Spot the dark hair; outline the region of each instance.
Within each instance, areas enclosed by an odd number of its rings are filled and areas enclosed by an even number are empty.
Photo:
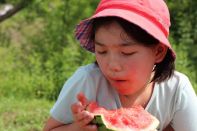
[[[115,21],[120,24],[120,25],[128,35],[132,37],[133,39],[137,41],[143,45],[147,47],[153,47],[159,44],[159,40],[158,40],[144,30],[138,26],[123,19],[118,17],[102,17],[94,19],[92,25],[93,25],[91,34],[91,38],[94,42],[95,37],[95,33],[98,28],[104,25],[107,25]],[[152,81],[159,82],[161,82],[171,77],[175,69],[175,65],[174,63],[175,59],[170,49],[168,48],[166,55],[163,60],[162,62],[156,64],[155,69],[154,68],[155,73],[153,78]],[[98,66],[97,62],[96,63]]]

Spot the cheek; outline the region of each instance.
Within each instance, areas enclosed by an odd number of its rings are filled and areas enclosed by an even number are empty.
[[[98,56],[97,54],[96,56],[96,60],[100,68],[101,67],[102,67],[104,63],[103,60],[103,58]]]
[[[128,65],[126,66],[127,70],[126,68],[125,72],[127,75],[128,76],[136,81],[141,81],[142,79],[142,81],[149,78],[151,74],[152,70],[152,64],[150,63],[144,63],[143,60],[141,61],[136,61],[128,62]]]
[[[99,66],[99,67],[103,73],[107,71],[105,71],[106,67],[106,60],[104,58],[97,55],[96,56],[96,60]]]
[[[124,70],[125,74],[125,76],[131,79],[132,79],[132,81],[136,79],[137,78],[139,74],[138,69],[138,67],[132,64],[129,65],[131,66],[126,66],[126,70]]]

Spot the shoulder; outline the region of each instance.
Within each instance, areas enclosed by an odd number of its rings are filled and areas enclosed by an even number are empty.
[[[64,85],[65,86],[69,84],[69,83],[73,84],[74,83],[80,83],[89,81],[90,82],[97,80],[103,77],[103,75],[100,70],[98,66],[96,64],[92,63],[93,64],[83,65],[85,66],[80,66],[66,81]]]
[[[170,83],[174,84],[172,83],[180,85],[186,85],[184,84],[188,83],[189,79],[186,75],[180,72],[176,71],[175,71],[171,77],[165,82]]]
[[[189,78],[184,74],[180,72],[176,71],[175,71],[171,78],[169,80],[170,82],[174,82],[172,81],[180,83],[181,84],[187,83],[189,80]]]
[[[160,95],[160,101],[162,98],[163,103],[170,104],[169,108],[173,109],[173,107],[175,112],[181,108],[183,108],[182,109],[186,107],[191,103],[192,105],[191,101],[196,101],[197,99],[196,94],[192,86],[188,77],[184,74],[177,71],[175,71],[171,78],[159,84],[158,85],[159,88],[157,89],[158,91],[159,97]]]
[[[86,97],[93,100],[95,99],[95,95],[96,93],[100,88],[99,89],[100,85],[101,85],[105,87],[107,86],[107,83],[105,78],[101,72],[99,68],[96,64],[90,64],[83,66],[79,67],[71,77],[65,82],[63,87],[60,93],[59,98],[60,98],[63,96],[70,96],[72,93],[72,96],[76,96],[79,92],[83,92]]]
[[[166,91],[167,89],[172,91],[173,90],[181,90],[188,86],[191,86],[191,84],[188,77],[184,74],[180,72],[176,71],[175,71],[172,76],[168,79],[158,84],[161,85],[159,86],[165,87]]]
[[[188,77],[184,74],[176,71],[172,77],[168,80],[166,82],[166,89],[168,93],[166,93],[167,99],[169,99],[169,101],[166,101],[170,103],[170,108],[169,108],[172,120],[173,126],[175,130],[184,130],[184,131],[188,130],[192,130],[196,129],[196,125],[195,124],[197,121],[197,119],[193,119],[197,117],[196,109],[197,111],[197,98],[194,90],[190,82]]]
[[[70,91],[77,91],[75,92],[81,91],[83,90],[88,92],[91,91],[96,90],[96,84],[98,83],[99,79],[104,78],[98,66],[94,64],[87,64],[89,65],[82,66],[77,69],[74,73],[65,83],[63,87],[60,95],[61,95],[63,91],[64,93]]]
[[[78,76],[89,77],[99,77],[103,76],[100,70],[100,69],[96,64],[92,63],[93,64],[89,64],[84,66],[79,67],[74,74],[74,76]]]
[[[177,71],[175,71],[173,75],[168,79],[160,83],[155,83],[155,87],[153,93],[153,95],[150,102],[150,106],[148,108],[149,111],[159,119],[161,123],[160,127],[161,129],[168,125],[175,117],[176,116],[180,117],[181,115],[186,114],[189,116],[188,111],[191,112],[190,109],[196,109],[196,107],[194,103],[193,102],[197,100],[195,92],[187,76],[184,74]]]
[[[168,100],[169,99],[175,99],[175,98],[179,100],[180,98],[184,96],[195,95],[195,92],[192,86],[188,77],[184,74],[177,71],[175,71],[172,76],[168,79],[160,83],[157,83],[158,88],[159,87],[157,91],[161,94],[165,95],[163,96],[168,96]],[[167,98],[164,98],[165,101]]]

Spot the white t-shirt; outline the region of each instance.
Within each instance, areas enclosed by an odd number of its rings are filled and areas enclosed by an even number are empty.
[[[145,109],[153,115],[160,121],[159,130],[160,131],[166,127],[170,123],[175,130],[176,131],[193,131],[197,130],[197,98],[195,93],[187,77],[179,72],[175,72],[173,76],[168,80],[161,83],[155,83],[153,93],[149,102]],[[57,101],[51,110],[51,116],[55,119],[63,123],[67,124],[73,121],[71,110],[70,108],[73,103],[77,102],[76,96],[79,92],[83,92],[87,98],[91,101],[96,101],[99,105],[108,109],[116,109],[121,107],[120,99],[118,94],[114,88],[110,87],[110,85],[101,72],[97,65],[93,64],[80,67],[67,81],[62,89]]]

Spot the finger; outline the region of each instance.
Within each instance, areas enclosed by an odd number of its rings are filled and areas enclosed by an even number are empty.
[[[81,124],[83,126],[89,123],[94,117],[95,116],[91,113],[89,113],[89,112],[84,110],[84,111],[78,113],[74,115],[76,121],[79,121]]]
[[[74,115],[74,120],[78,122],[83,123],[81,121],[85,119],[87,116],[88,118],[88,116],[87,112],[83,111],[79,112],[75,114]],[[85,124],[80,124],[83,125]]]
[[[77,102],[71,105],[71,110],[73,114],[75,114],[82,111],[83,110],[83,106],[82,106],[81,102]]]
[[[86,111],[84,111],[80,114],[82,115],[77,117],[79,118],[76,118],[80,121],[78,121],[81,126],[83,126],[87,125],[93,120],[94,116],[94,115]]]
[[[77,99],[81,102],[84,107],[86,107],[89,103],[87,99],[83,93],[81,92],[77,95]]]

